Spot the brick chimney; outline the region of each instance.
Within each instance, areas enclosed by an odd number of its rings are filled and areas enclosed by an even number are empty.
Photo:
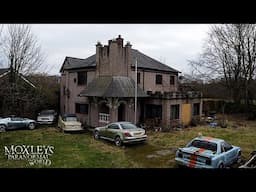
[[[131,46],[130,44],[126,44],[124,48],[123,45],[123,39],[120,34],[118,37],[108,41],[108,45],[104,45],[103,47],[99,41],[96,45],[96,68],[97,66],[96,72],[96,76],[128,76],[129,74],[128,70],[132,70],[129,68],[130,64],[131,56]]]

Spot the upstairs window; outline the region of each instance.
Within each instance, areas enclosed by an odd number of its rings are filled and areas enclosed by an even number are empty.
[[[77,85],[86,85],[87,83],[87,72],[78,72],[77,75],[78,76]]]
[[[162,84],[162,75],[156,75],[156,84]]]
[[[140,73],[137,73],[137,84],[140,84]]]
[[[170,78],[170,85],[174,85],[175,83],[175,76],[171,75]]]
[[[88,114],[88,104],[82,104],[76,103],[75,107],[76,113],[84,114]]]

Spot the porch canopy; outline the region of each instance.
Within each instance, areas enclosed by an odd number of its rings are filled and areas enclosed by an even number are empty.
[[[102,76],[95,79],[87,85],[87,88],[80,93],[79,96],[83,97],[84,96],[88,97],[92,96],[97,97],[124,97],[122,98],[129,97],[135,97],[135,81],[132,79],[128,77],[120,76]],[[137,97],[146,97],[148,96],[138,85],[137,88]]]

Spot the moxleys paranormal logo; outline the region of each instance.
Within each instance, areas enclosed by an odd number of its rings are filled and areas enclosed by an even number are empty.
[[[54,152],[54,146],[48,145],[47,146],[43,145],[39,145],[35,146],[31,145],[13,145],[9,146],[4,146],[4,150],[5,154],[6,155],[8,160],[27,160],[29,163],[29,165],[33,165],[40,164],[48,166],[52,165],[51,164],[50,156],[52,156]]]

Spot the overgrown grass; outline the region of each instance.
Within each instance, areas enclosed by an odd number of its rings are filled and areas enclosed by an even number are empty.
[[[55,128],[40,128],[32,131],[28,130],[11,131],[3,133],[0,133],[0,167],[4,168],[43,167],[47,167],[42,165],[29,165],[26,160],[21,161],[7,160],[7,158],[4,154],[4,146],[17,145],[50,145],[55,146],[54,153],[50,158],[52,164],[48,167],[53,168],[135,168],[139,167],[144,168],[152,167],[169,168],[176,167],[174,159],[176,149],[185,145],[189,141],[200,133],[206,136],[221,138],[233,145],[241,146],[243,155],[247,160],[249,157],[251,152],[256,149],[256,122],[251,121],[240,124],[240,126],[233,127],[234,122],[229,122],[229,128],[212,128],[205,126],[200,126],[186,129],[179,131],[175,131],[167,133],[159,132],[148,132],[148,140],[146,144],[142,145],[121,147],[122,148],[116,147],[113,143],[101,140],[95,140],[91,133],[71,134],[61,133]],[[170,150],[172,152],[164,156],[159,156],[156,158],[149,158],[149,155],[155,154],[159,150]]]

